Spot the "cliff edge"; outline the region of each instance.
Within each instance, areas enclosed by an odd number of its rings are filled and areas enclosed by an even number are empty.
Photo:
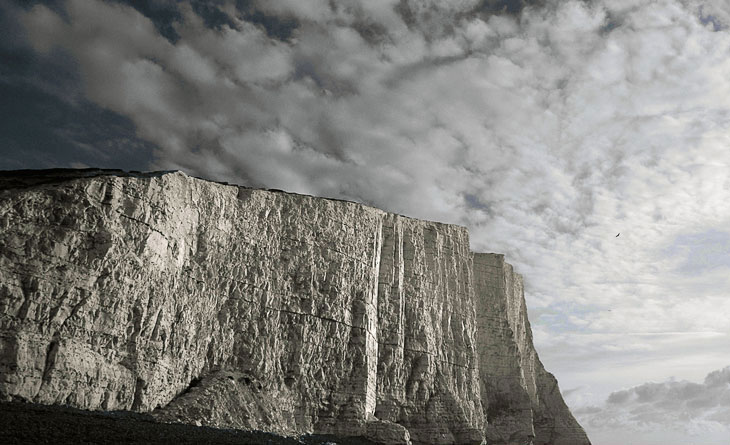
[[[355,203],[275,191],[251,189],[194,178],[179,172],[137,173],[97,170],[0,171],[0,399],[64,405],[91,410],[130,410],[150,413],[160,420],[274,432],[286,435],[312,433],[364,437],[383,444],[520,444],[585,445],[591,443],[562,400],[555,378],[544,369],[533,346],[520,276],[497,254],[471,253],[466,228],[405,217]]]

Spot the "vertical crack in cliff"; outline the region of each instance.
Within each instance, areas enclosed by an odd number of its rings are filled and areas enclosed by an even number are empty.
[[[86,290],[79,288],[79,292],[81,293],[81,297],[78,303],[74,304],[68,316],[64,318],[64,319],[58,328],[59,332],[65,327],[67,322],[75,317],[79,312],[83,306],[89,302],[89,295],[86,295]],[[59,336],[59,333],[55,334]]]
[[[378,299],[380,264],[382,251],[383,229],[383,221],[380,217],[375,232],[375,238],[373,242],[372,262],[370,272],[372,280],[365,296],[366,313],[365,314],[366,342],[365,346],[366,352],[366,367],[367,371],[365,393],[365,414],[367,419],[374,415],[377,399],[377,382],[378,360]]]
[[[135,384],[134,398],[133,400],[131,409],[134,411],[139,411],[142,406],[145,391],[147,387],[147,384],[145,380],[137,376]]]
[[[42,382],[46,383],[50,381],[50,375],[53,368],[55,364],[59,348],[59,338],[58,332],[54,334],[53,338],[49,344],[46,353],[46,355],[42,377]]]
[[[44,363],[40,384],[36,393],[36,397],[41,395],[45,385],[51,382],[51,374],[56,362],[57,357],[59,350],[59,345],[60,341],[59,332],[55,332],[47,348]]]

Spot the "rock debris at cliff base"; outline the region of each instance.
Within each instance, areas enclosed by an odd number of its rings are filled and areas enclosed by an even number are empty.
[[[351,202],[227,185],[190,177],[180,172],[136,173],[96,170],[0,172],[0,394],[3,399],[97,410],[131,410],[150,414],[159,420],[296,435],[311,433],[367,438],[383,444],[525,444],[582,445],[590,442],[563,402],[554,377],[545,371],[534,350],[523,294],[522,279],[499,254],[472,254],[465,227],[413,219]]]

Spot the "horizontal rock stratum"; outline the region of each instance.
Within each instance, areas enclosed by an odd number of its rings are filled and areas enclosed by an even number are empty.
[[[160,420],[292,434],[313,433],[365,437],[383,444],[525,444],[582,445],[590,442],[563,401],[555,378],[544,369],[533,346],[520,277],[500,254],[471,253],[465,227],[413,219],[351,202],[211,182],[176,172],[134,173],[106,170],[1,171],[0,177],[0,398],[89,409],[151,412]]]

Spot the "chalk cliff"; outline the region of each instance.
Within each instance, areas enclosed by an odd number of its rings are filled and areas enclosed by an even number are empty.
[[[153,413],[160,420],[268,431],[291,435],[311,432],[364,437],[386,444],[588,444],[588,439],[565,405],[553,376],[545,371],[533,347],[520,277],[501,255],[471,253],[466,228],[395,215],[357,203],[215,183],[172,172],[139,174],[97,170],[0,172],[0,399],[64,405],[94,410],[130,410]]]

